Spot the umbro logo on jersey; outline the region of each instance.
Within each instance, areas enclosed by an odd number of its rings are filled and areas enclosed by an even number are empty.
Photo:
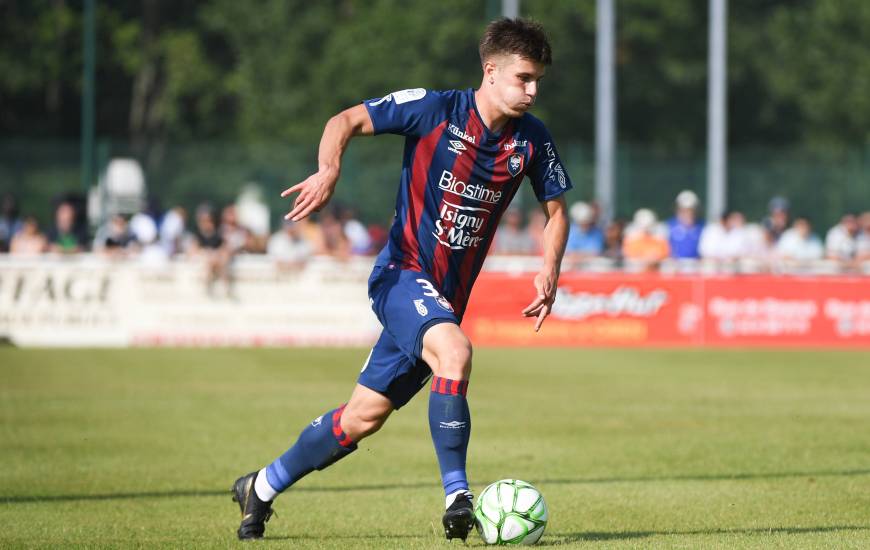
[[[449,140],[450,145],[448,148],[448,150],[459,155],[461,155],[463,151],[467,150],[466,146],[461,141],[457,140]]]

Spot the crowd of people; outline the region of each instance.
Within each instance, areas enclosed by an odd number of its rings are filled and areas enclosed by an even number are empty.
[[[229,279],[229,265],[238,254],[266,255],[287,270],[303,266],[312,256],[330,256],[341,259],[376,254],[387,240],[387,230],[383,224],[362,224],[351,207],[339,205],[300,222],[286,222],[274,233],[268,231],[268,210],[261,206],[252,215],[250,206],[235,203],[218,208],[203,202],[193,213],[192,220],[185,208],[175,207],[162,212],[152,207],[133,214],[113,214],[90,235],[83,202],[72,199],[59,200],[54,209],[53,222],[45,232],[34,216],[20,215],[15,197],[8,194],[0,198],[0,252],[18,256],[89,252],[115,259],[132,258],[155,265],[179,257],[204,257],[214,280]],[[575,202],[570,207],[571,226],[565,257],[569,269],[581,269],[592,261],[615,269],[632,266],[641,270],[656,270],[665,262],[711,262],[721,267],[739,269],[740,262],[753,262],[757,266],[790,263],[834,262],[841,272],[857,271],[862,263],[870,261],[870,212],[847,214],[821,238],[814,231],[809,218],[792,214],[788,200],[775,196],[770,202],[767,216],[758,223],[749,223],[740,211],[728,211],[718,220],[706,222],[699,215],[700,201],[694,192],[686,190],[676,196],[673,215],[662,222],[651,209],[639,208],[628,222],[617,219],[601,224],[599,208],[593,203]],[[512,208],[505,213],[493,244],[494,255],[540,255],[546,217],[536,208],[528,213]]]

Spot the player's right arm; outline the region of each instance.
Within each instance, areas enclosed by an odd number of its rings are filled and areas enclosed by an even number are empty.
[[[365,106],[361,104],[345,110],[334,116],[327,122],[320,142],[318,157],[318,171],[303,181],[285,190],[280,196],[284,197],[299,192],[291,210],[284,218],[298,222],[313,212],[320,210],[331,198],[339,177],[341,158],[351,138],[360,135],[374,135],[374,129],[372,120]]]

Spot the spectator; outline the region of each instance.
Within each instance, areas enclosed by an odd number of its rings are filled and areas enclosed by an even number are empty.
[[[85,250],[87,241],[86,234],[77,222],[77,213],[75,208],[71,202],[60,202],[55,212],[55,224],[49,232],[48,236],[49,244],[49,251],[57,253],[63,253],[67,254],[81,252]]]
[[[28,216],[24,218],[20,231],[16,232],[12,239],[9,252],[14,255],[23,256],[32,256],[42,254],[47,249],[48,243],[46,236],[39,229],[37,220],[32,216]]]
[[[319,222],[323,247],[323,252],[328,255],[341,259],[346,259],[350,256],[351,245],[344,231],[343,227],[333,209],[322,211]]]
[[[857,251],[857,240],[860,229],[856,215],[848,213],[841,217],[840,223],[831,228],[827,233],[825,240],[826,257],[847,264],[851,262],[855,259]]]
[[[634,215],[632,225],[635,231],[625,237],[623,248],[623,253],[625,260],[636,262],[643,265],[648,269],[655,269],[661,261],[667,258],[670,252],[667,240],[656,232],[657,219],[654,213],[649,209],[641,208]]]
[[[534,243],[534,254],[543,254],[543,239],[544,231],[547,221],[547,217],[541,208],[535,208],[530,213],[527,226],[527,231]]]
[[[114,214],[97,230],[94,241],[93,250],[99,253],[114,257],[122,257],[126,255],[131,247],[136,243],[135,237],[130,229],[129,224],[126,218],[120,214]]]
[[[192,238],[186,230],[187,216],[187,211],[182,207],[175,207],[170,210],[164,215],[159,228],[159,241],[166,254],[170,258],[183,251],[187,248],[186,244]]]
[[[345,206],[337,208],[338,218],[341,224],[346,238],[350,247],[350,253],[356,255],[366,255],[371,253],[372,241],[370,236],[368,230],[363,223],[356,219],[354,210]]]
[[[870,261],[870,211],[866,212],[862,213],[858,219],[859,232],[856,238],[856,261]]]
[[[569,212],[572,222],[569,228],[569,235],[566,247],[566,257],[573,260],[577,260],[601,255],[604,248],[604,234],[595,224],[595,212],[592,206],[584,202],[578,202],[572,205]]]
[[[227,296],[233,296],[232,278],[230,268],[230,263],[232,256],[228,247],[218,228],[216,216],[210,205],[204,204],[199,206],[196,213],[196,227],[192,250],[193,254],[204,259],[207,267],[206,290],[209,296],[215,296],[215,285],[219,280],[225,283]]]
[[[749,255],[752,248],[749,235],[745,225],[745,218],[741,212],[731,211],[723,215],[720,223],[712,223],[705,225],[701,234],[699,245],[700,256],[704,258],[725,261],[733,261]]]
[[[671,257],[681,259],[699,259],[699,243],[704,224],[697,216],[697,209],[699,205],[699,200],[696,194],[689,190],[683,190],[677,196],[675,201],[676,209],[675,215],[667,222],[668,238]]]
[[[267,252],[270,258],[274,259],[280,268],[301,268],[313,254],[314,250],[312,244],[305,239],[300,222],[284,221],[283,228],[275,233],[268,239]]]
[[[235,205],[230,204],[224,207],[221,213],[221,223],[219,231],[228,253],[232,256],[241,252],[253,251],[251,240],[251,232],[239,223]]]
[[[789,202],[786,198],[779,196],[775,196],[770,201],[768,205],[769,215],[762,221],[763,225],[769,236],[769,242],[775,245],[783,234],[788,229],[789,223]]]
[[[523,212],[516,208],[509,208],[505,213],[502,223],[495,235],[493,246],[493,253],[507,255],[528,255],[533,253],[535,247],[535,243],[531,236],[523,227]]]
[[[613,260],[617,266],[621,265],[623,258],[622,248],[623,242],[624,222],[620,220],[615,220],[606,227],[604,234],[604,248],[602,252],[603,257]]]
[[[820,239],[816,235],[812,233],[810,222],[805,217],[797,217],[791,228],[783,232],[775,247],[776,255],[781,259],[802,262],[822,259],[824,253],[824,249]]]
[[[23,223],[19,216],[17,201],[12,194],[6,193],[0,199],[0,253],[7,252],[10,250],[10,245],[12,238],[23,228]]]

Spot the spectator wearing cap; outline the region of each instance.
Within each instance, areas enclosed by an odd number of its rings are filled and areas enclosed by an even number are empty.
[[[632,223],[631,230],[625,237],[623,245],[623,253],[625,260],[642,264],[648,269],[655,269],[661,261],[669,257],[670,251],[668,241],[656,232],[657,220],[654,212],[644,207],[635,212]]]
[[[595,225],[595,211],[592,206],[584,202],[576,202],[571,207],[569,212],[572,222],[569,229],[569,235],[566,247],[566,257],[573,259],[579,259],[598,256],[602,254],[604,247],[604,235],[600,228]]]
[[[675,202],[675,215],[667,221],[668,241],[671,257],[681,259],[696,259],[700,257],[699,250],[699,245],[704,224],[697,216],[697,209],[699,205],[699,200],[696,194],[690,190],[683,190],[677,196]]]
[[[768,215],[763,221],[763,225],[768,235],[769,241],[771,244],[775,245],[783,234],[789,227],[790,218],[789,213],[790,205],[787,198],[779,196],[775,196],[769,201],[768,208]]]
[[[509,208],[504,214],[502,223],[494,237],[493,250],[494,254],[511,255],[529,255],[534,253],[535,247],[535,242],[529,232],[523,228],[523,212],[516,208]]]

